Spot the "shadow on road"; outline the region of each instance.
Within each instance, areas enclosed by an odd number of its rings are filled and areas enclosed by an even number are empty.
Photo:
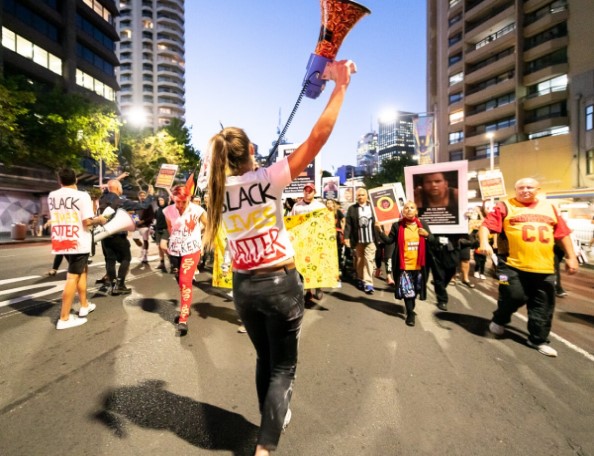
[[[164,390],[165,382],[158,380],[148,380],[136,386],[121,387],[108,391],[104,396],[102,409],[93,415],[93,419],[97,420],[113,431],[114,435],[120,438],[127,438],[126,420],[140,427],[151,429],[168,430],[192,445],[205,449],[231,451],[236,456],[253,455],[257,435],[258,427],[248,421],[242,416],[213,405],[201,402]]]
[[[486,337],[493,338],[494,336],[489,332],[488,327],[491,320],[479,316],[450,312],[437,311],[435,316],[438,320],[450,322],[459,326],[472,334],[482,337]],[[520,344],[525,345],[527,333],[512,326],[506,326],[506,330],[502,337],[496,337],[499,339],[510,339]]]
[[[362,295],[358,297],[353,297],[341,292],[332,292],[332,296],[343,301],[360,303],[372,309],[390,316],[404,318],[405,309],[403,305],[392,302],[379,301],[367,298],[368,295]]]
[[[577,322],[587,324],[594,326],[594,315],[587,314],[574,312],[558,312],[555,317],[563,321],[568,322]]]

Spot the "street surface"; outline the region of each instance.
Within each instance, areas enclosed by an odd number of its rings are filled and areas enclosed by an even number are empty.
[[[376,294],[366,296],[345,279],[341,288],[327,291],[323,299],[306,310],[300,345],[300,359],[291,407],[294,418],[281,440],[277,455],[311,456],[326,455],[485,455],[594,456],[594,270],[582,270],[577,277],[562,276],[569,296],[558,300],[551,340],[560,357],[551,359],[526,346],[526,323],[522,314],[514,318],[503,338],[497,340],[487,334],[487,326],[495,306],[496,282],[491,278],[470,289],[462,285],[450,286],[449,312],[438,311],[431,291],[428,301],[417,303],[417,327],[405,327],[403,302],[395,301],[383,279],[375,279]],[[131,455],[252,455],[259,419],[254,381],[255,354],[247,335],[237,332],[238,322],[232,301],[223,290],[211,288],[209,272],[198,274],[187,337],[176,337],[173,322],[180,296],[173,276],[156,271],[156,251],[153,243],[150,268],[139,266],[139,249],[133,246],[134,261],[128,282],[134,293],[125,297],[97,296],[94,281],[104,274],[103,258],[98,253],[90,267],[89,296],[98,306],[84,326],[57,332],[56,328],[65,271],[54,277],[44,276],[52,262],[48,243],[0,246],[0,456]]]

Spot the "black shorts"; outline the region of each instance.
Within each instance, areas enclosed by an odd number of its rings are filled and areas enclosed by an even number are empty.
[[[464,247],[460,249],[460,260],[462,261],[466,260],[470,260],[471,247]]]
[[[81,275],[85,271],[88,263],[89,253],[83,254],[68,254],[64,255],[65,258],[68,264],[68,268],[67,272],[73,274]]]

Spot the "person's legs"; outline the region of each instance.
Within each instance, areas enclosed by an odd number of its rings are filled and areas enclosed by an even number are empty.
[[[196,252],[192,254],[181,256],[181,263],[179,273],[180,303],[180,309],[179,324],[187,324],[187,321],[190,314],[193,292],[193,279],[195,270],[200,258],[200,252]]]
[[[258,439],[258,448],[264,453],[276,449],[289,407],[298,359],[298,345],[304,308],[302,276],[294,269],[266,275],[250,275],[234,273],[233,280],[233,294],[236,308],[258,355],[256,380],[260,407],[262,414],[261,424]]]
[[[548,342],[548,338],[551,329],[555,304],[555,279],[554,275],[537,274],[529,274],[526,278],[526,286],[528,297],[527,303],[529,340],[535,344],[538,345]]]
[[[525,274],[504,264],[500,264],[498,268],[499,282],[499,294],[497,308],[494,312],[492,321],[500,326],[504,326],[511,321],[511,317],[527,300],[523,278]]]
[[[355,267],[357,278],[360,282],[364,283],[364,277],[365,259],[364,255],[365,245],[361,243],[358,243],[355,248]]]
[[[373,286],[373,276],[375,259],[376,247],[375,243],[374,242],[363,244],[363,261],[362,270],[363,280],[367,286],[368,285]]]
[[[78,282],[80,275],[68,273],[66,281],[62,295],[62,302],[60,316],[60,320],[67,320],[69,318],[73,300],[77,289]]]

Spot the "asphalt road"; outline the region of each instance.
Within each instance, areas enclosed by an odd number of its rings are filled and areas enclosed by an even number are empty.
[[[383,280],[376,279],[376,293],[368,297],[346,281],[306,311],[300,346],[300,359],[292,404],[293,420],[281,439],[278,455],[511,455],[594,455],[594,349],[590,344],[593,322],[591,273],[584,273],[579,280],[565,283],[571,296],[559,302],[554,328],[553,345],[559,352],[559,358],[547,358],[525,345],[526,325],[521,315],[514,319],[502,339],[494,339],[485,332],[495,304],[491,280],[474,289],[451,285],[450,311],[440,312],[431,299],[418,303],[417,327],[409,328],[403,322],[403,304],[395,299]],[[47,244],[4,247],[0,248],[0,456],[55,455],[163,455],[252,454],[259,419],[254,382],[255,354],[247,336],[237,332],[238,321],[231,300],[222,290],[211,288],[209,272],[198,275],[188,336],[176,338],[173,320],[178,302],[177,286],[171,275],[135,264],[129,277],[134,293],[123,298],[90,294],[97,307],[86,325],[65,331],[55,331],[64,272],[53,278],[42,276],[52,263]],[[91,279],[102,276],[103,264],[99,254],[91,266]]]

